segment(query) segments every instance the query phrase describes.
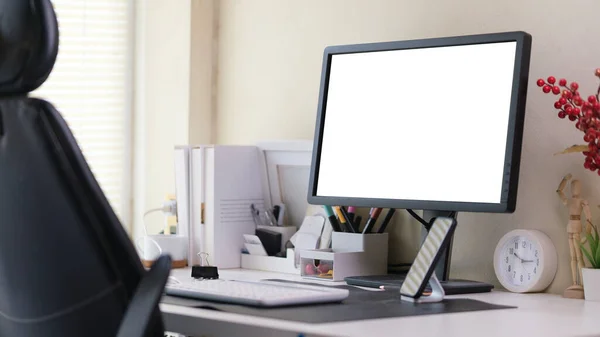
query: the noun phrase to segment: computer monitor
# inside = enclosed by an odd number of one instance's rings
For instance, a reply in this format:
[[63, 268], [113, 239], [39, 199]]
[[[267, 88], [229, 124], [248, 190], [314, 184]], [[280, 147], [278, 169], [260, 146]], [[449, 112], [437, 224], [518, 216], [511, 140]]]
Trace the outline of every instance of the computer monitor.
[[[516, 205], [531, 44], [531, 36], [524, 32], [503, 33], [327, 47], [324, 52], [308, 197], [310, 204], [428, 210], [428, 214], [454, 216], [456, 211], [479, 212], [514, 212]], [[439, 273], [438, 278], [446, 280], [449, 272], [447, 268]], [[449, 263], [449, 253], [443, 258], [446, 267]]]
[[530, 53], [531, 36], [523, 32], [493, 34], [327, 47], [324, 54], [308, 200], [313, 204], [477, 212], [513, 212], [516, 202]]

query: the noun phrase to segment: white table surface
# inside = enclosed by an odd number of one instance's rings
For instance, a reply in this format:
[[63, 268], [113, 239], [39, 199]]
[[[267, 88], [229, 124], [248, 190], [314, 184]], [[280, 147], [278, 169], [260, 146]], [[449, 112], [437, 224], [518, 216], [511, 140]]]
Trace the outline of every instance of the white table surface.
[[[517, 309], [507, 309], [408, 317], [319, 324], [311, 324], [258, 317], [164, 304], [159, 305], [164, 316], [167, 330], [195, 336], [300, 336], [398, 336], [545, 336], [574, 336], [583, 337], [600, 336], [600, 302], [565, 299], [558, 295], [544, 294], [516, 294], [500, 291], [494, 291], [490, 293], [448, 296], [448, 298], [468, 298], [503, 305], [517, 306]], [[295, 275], [236, 269], [236, 270], [219, 270], [220, 278], [227, 279], [259, 280], [264, 279], [281, 279], [301, 281], [307, 281]], [[171, 275], [180, 279], [189, 278], [190, 269], [173, 270]], [[329, 285], [345, 284], [342, 282], [320, 282]]]

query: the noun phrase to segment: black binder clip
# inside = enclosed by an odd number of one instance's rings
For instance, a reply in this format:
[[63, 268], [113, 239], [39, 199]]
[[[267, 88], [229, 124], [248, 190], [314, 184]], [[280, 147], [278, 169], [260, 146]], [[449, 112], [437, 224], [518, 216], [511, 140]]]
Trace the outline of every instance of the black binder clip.
[[209, 266], [208, 253], [198, 253], [201, 259], [201, 265], [196, 265], [192, 267], [191, 277], [195, 279], [217, 279], [219, 278], [217, 266]]

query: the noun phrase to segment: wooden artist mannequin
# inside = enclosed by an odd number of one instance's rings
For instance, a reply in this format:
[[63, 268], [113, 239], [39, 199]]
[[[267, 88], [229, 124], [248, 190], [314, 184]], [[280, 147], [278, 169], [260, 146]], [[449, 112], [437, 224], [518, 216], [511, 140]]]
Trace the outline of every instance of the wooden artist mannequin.
[[567, 298], [576, 298], [583, 299], [584, 297], [581, 272], [584, 265], [582, 253], [580, 245], [582, 228], [581, 218], [582, 210], [586, 218], [586, 230], [589, 234], [592, 228], [591, 219], [591, 214], [588, 202], [581, 198], [581, 182], [575, 179], [571, 181], [571, 198], [567, 197], [564, 192], [567, 182], [573, 177], [570, 173], [562, 179], [557, 191], [563, 204], [569, 208], [569, 221], [567, 225], [567, 229], [570, 251], [572, 279], [573, 284], [565, 290], [563, 296]]

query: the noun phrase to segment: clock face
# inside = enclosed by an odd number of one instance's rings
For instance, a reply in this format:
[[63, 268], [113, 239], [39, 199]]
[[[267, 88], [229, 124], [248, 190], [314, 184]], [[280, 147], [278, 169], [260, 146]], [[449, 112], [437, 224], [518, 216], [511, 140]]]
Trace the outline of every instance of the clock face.
[[496, 275], [501, 284], [509, 291], [518, 292], [530, 292], [541, 291], [548, 287], [554, 278], [557, 266], [557, 258], [555, 249], [549, 237], [540, 231], [534, 230], [519, 230], [511, 231], [502, 237], [497, 246], [494, 255], [494, 267]]
[[500, 259], [501, 276], [506, 283], [519, 287], [523, 287], [534, 283], [538, 280], [543, 264], [542, 257], [538, 243], [523, 236], [514, 236], [505, 242], [501, 250]]

